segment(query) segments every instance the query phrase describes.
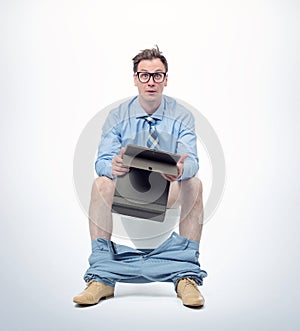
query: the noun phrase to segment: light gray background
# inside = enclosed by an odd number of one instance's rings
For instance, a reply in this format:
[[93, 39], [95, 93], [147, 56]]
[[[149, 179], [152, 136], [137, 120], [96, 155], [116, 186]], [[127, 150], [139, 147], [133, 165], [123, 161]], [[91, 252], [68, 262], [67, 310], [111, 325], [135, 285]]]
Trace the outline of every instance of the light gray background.
[[[284, 0], [280, 1], [190, 1], [75, 1], [28, 1], [2, 1], [0, 5], [0, 21], [1, 169], [1, 329], [6, 330], [179, 330], [196, 328], [202, 330], [299, 330], [299, 132], [299, 1]], [[180, 98], [197, 108], [209, 120], [222, 142], [227, 164], [227, 182], [224, 197], [212, 220], [205, 227], [201, 247], [200, 261], [209, 274], [202, 289], [207, 301], [205, 309], [199, 311], [185, 309], [176, 297], [171, 284], [121, 285], [117, 287], [115, 298], [86, 309], [74, 308], [71, 298], [83, 288], [82, 275], [86, 269], [90, 246], [86, 220], [74, 191], [72, 174], [74, 149], [83, 127], [97, 112], [113, 102], [136, 93], [132, 80], [131, 58], [140, 50], [158, 43], [170, 63], [169, 85], [166, 94]]]

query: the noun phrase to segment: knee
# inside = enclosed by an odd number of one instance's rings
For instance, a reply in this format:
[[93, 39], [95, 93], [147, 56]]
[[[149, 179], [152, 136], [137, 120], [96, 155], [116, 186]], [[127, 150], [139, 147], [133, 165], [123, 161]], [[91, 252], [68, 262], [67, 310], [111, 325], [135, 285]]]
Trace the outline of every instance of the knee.
[[198, 178], [196, 177], [194, 177], [197, 187], [198, 193], [202, 195], [203, 189], [202, 181]]
[[103, 176], [96, 178], [93, 183], [92, 190], [92, 197], [96, 198], [99, 194], [100, 192], [101, 196], [106, 197], [112, 196], [114, 192], [114, 184], [113, 180], [107, 177]]
[[193, 177], [187, 180], [182, 182], [183, 183], [187, 186], [189, 190], [193, 191], [197, 191], [198, 195], [200, 195], [201, 197], [203, 190], [203, 186], [201, 180], [197, 177]]

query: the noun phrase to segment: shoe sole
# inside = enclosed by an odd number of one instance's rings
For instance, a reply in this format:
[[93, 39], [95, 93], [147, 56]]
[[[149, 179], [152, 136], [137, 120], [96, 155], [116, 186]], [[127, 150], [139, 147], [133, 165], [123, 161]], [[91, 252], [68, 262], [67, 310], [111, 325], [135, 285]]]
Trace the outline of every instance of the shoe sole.
[[182, 297], [178, 295], [176, 296], [180, 299], [181, 299], [184, 306], [194, 308], [202, 308], [204, 305], [205, 301], [202, 302], [204, 303], [195, 303], [187, 304], [183, 303]]
[[94, 303], [89, 303], [83, 302], [79, 300], [74, 300], [73, 298], [73, 302], [77, 304], [85, 306], [89, 306], [98, 304], [101, 300], [105, 300], [111, 298], [115, 297], [114, 296], [114, 293], [113, 295], [101, 297], [102, 298], [98, 299], [100, 300]]
[[204, 304], [200, 304], [199, 306], [199, 304], [195, 305], [187, 304], [182, 304], [186, 307], [191, 308], [201, 308], [205, 305]]

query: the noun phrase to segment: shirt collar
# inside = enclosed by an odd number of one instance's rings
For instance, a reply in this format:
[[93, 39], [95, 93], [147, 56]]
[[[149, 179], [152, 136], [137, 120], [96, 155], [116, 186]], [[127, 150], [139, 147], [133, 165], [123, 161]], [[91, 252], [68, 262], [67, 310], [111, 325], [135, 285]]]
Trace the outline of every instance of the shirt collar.
[[[136, 118], [145, 118], [149, 116], [144, 110], [141, 106], [139, 102], [138, 98], [137, 98], [134, 103]], [[160, 105], [153, 115], [151, 117], [157, 120], [162, 120], [164, 112], [165, 106], [165, 101], [163, 97]]]

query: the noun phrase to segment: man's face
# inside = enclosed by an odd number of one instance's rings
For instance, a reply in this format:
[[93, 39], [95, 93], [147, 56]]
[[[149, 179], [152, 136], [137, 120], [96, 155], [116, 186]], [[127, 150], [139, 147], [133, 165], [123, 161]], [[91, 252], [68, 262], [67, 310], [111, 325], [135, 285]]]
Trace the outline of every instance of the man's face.
[[[147, 83], [143, 83], [139, 81], [137, 75], [134, 75], [134, 83], [137, 87], [139, 92], [139, 96], [147, 102], [160, 101], [163, 91], [164, 87], [167, 86], [167, 81], [168, 77], [166, 76], [164, 81], [160, 83], [156, 83], [153, 78], [153, 75]], [[138, 65], [137, 72], [141, 72], [150, 73], [160, 72], [165, 73], [165, 67], [159, 58], [151, 60], [142, 60]]]

